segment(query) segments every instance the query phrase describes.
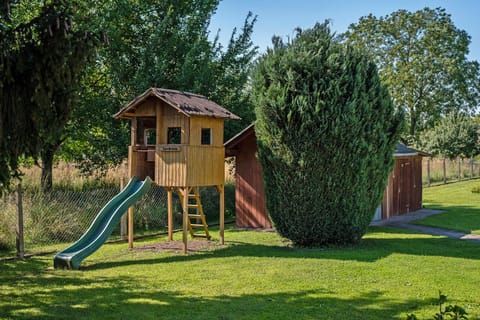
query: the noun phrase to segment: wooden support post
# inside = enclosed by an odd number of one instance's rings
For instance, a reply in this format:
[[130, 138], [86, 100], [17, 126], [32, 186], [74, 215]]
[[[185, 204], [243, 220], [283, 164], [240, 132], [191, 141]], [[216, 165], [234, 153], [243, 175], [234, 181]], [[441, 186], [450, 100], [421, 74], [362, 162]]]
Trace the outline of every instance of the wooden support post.
[[129, 249], [133, 249], [134, 233], [134, 221], [133, 223], [134, 215], [134, 208], [132, 205], [128, 210], [128, 247]]
[[168, 239], [169, 241], [173, 241], [173, 205], [172, 200], [173, 188], [169, 187], [167, 189], [167, 199], [168, 219]]
[[183, 205], [183, 220], [182, 218], [183, 232], [182, 236], [183, 244], [183, 253], [186, 254], [188, 249], [188, 199], [189, 189], [190, 188], [187, 187], [183, 188], [183, 199], [182, 197]]
[[23, 259], [24, 257], [24, 230], [23, 211], [22, 190], [21, 183], [18, 183], [17, 192], [17, 221], [16, 240], [16, 244], [17, 254], [18, 258]]
[[220, 242], [223, 246], [224, 242], [224, 185], [220, 185], [216, 187], [219, 192], [219, 232]]
[[[128, 214], [124, 213], [121, 218], [120, 225], [120, 229], [121, 239], [123, 240], [127, 240], [127, 215]], [[124, 187], [124, 177], [120, 178], [120, 192], [123, 191]]]

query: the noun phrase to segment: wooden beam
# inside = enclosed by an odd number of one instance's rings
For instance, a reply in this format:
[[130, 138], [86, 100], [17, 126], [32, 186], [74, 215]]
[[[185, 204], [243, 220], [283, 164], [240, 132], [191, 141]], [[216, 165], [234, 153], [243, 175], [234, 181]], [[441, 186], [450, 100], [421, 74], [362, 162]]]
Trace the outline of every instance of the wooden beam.
[[220, 242], [223, 246], [224, 242], [224, 185], [220, 185], [216, 186], [219, 193], [219, 230]]
[[131, 139], [130, 144], [131, 146], [135, 146], [136, 145], [137, 129], [137, 118], [135, 117], [131, 119]]
[[182, 198], [183, 204], [183, 217], [182, 221], [183, 231], [182, 237], [183, 243], [183, 253], [187, 255], [188, 247], [188, 201], [189, 187], [184, 187], [183, 190]]
[[128, 210], [128, 248], [131, 249], [133, 248], [134, 236], [134, 221], [133, 223], [134, 215], [134, 208], [132, 205]]
[[157, 101], [156, 104], [156, 144], [162, 144], [162, 135], [163, 131], [162, 124], [162, 110], [160, 102], [161, 101]]
[[[134, 208], [132, 205], [128, 210], [128, 248], [131, 249], [133, 248], [134, 234]], [[128, 151], [128, 169], [129, 179], [131, 179], [135, 174], [136, 164], [136, 160], [133, 148], [133, 146], [129, 146]], [[136, 118], [135, 120], [135, 126], [136, 124]], [[132, 137], [133, 135], [133, 129], [132, 131]]]
[[[124, 213], [121, 218], [120, 225], [120, 232], [122, 240], [127, 240], [127, 228], [128, 224], [127, 219], [127, 214]], [[123, 191], [124, 187], [124, 180], [123, 176], [120, 180], [120, 192]]]
[[172, 200], [173, 188], [169, 187], [167, 189], [167, 198], [168, 218], [168, 239], [169, 241], [173, 241], [173, 205]]

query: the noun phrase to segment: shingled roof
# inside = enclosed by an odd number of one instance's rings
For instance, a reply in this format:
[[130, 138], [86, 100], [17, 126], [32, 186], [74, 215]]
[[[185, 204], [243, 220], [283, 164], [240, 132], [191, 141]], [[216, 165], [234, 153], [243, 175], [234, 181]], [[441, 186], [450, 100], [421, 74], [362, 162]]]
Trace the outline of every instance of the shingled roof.
[[239, 120], [241, 118], [212, 101], [201, 95], [169, 89], [155, 88], [150, 88], [132, 101], [113, 116], [116, 119], [129, 117], [127, 113], [135, 111], [141, 103], [150, 97], [156, 97], [158, 98], [187, 116], [206, 116], [218, 118], [233, 119]]
[[402, 143], [397, 143], [394, 151], [394, 155], [395, 157], [408, 156], [414, 156], [418, 155], [423, 156], [430, 156], [429, 154], [418, 150], [413, 149], [409, 147], [408, 147]]

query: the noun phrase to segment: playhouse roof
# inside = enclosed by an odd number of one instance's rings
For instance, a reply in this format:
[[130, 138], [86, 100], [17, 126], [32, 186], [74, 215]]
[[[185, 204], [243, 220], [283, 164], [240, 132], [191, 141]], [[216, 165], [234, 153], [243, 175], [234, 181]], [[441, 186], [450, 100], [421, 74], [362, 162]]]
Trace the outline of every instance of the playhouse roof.
[[144, 101], [150, 97], [155, 97], [160, 99], [180, 112], [187, 116], [205, 116], [218, 118], [239, 119], [241, 118], [203, 96], [196, 94], [169, 89], [155, 88], [150, 88], [132, 101], [113, 116], [115, 118], [128, 118], [133, 117], [135, 111]]

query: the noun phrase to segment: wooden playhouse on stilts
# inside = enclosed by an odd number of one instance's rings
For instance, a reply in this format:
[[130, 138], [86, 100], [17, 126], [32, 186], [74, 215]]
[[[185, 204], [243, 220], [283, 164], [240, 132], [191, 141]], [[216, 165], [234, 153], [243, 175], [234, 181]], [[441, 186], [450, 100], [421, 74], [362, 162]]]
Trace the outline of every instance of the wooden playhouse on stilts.
[[[220, 243], [224, 244], [224, 182], [225, 178], [223, 137], [224, 119], [239, 119], [239, 117], [204, 97], [192, 93], [156, 88], [150, 88], [114, 115], [116, 119], [131, 119], [131, 141], [128, 154], [128, 169], [130, 178], [134, 176], [141, 180], [148, 176], [158, 185], [167, 189], [168, 224], [168, 240], [173, 241], [173, 211], [172, 204], [173, 192], [177, 190], [183, 209], [182, 221], [183, 229], [183, 252], [187, 253], [187, 242], [188, 232], [193, 237], [203, 237], [209, 239], [210, 237], [198, 190], [198, 187], [208, 186], [215, 187], [219, 193], [219, 225]], [[133, 220], [134, 210], [132, 206], [128, 212], [128, 238], [129, 248], [133, 248]]]

